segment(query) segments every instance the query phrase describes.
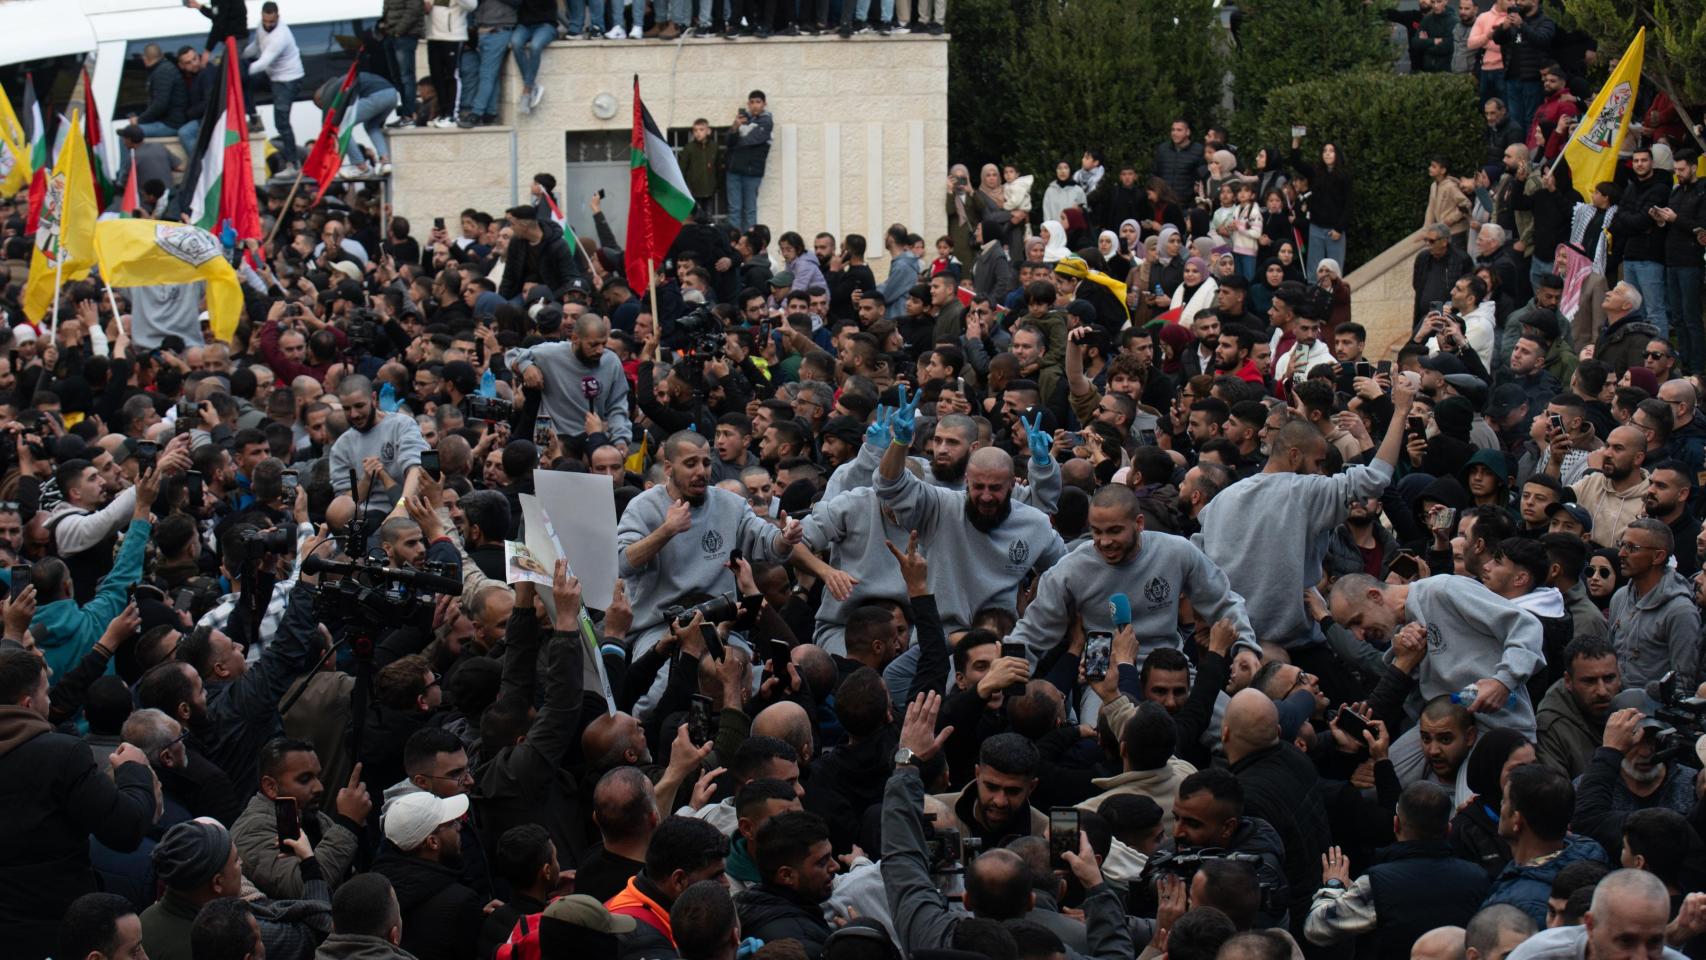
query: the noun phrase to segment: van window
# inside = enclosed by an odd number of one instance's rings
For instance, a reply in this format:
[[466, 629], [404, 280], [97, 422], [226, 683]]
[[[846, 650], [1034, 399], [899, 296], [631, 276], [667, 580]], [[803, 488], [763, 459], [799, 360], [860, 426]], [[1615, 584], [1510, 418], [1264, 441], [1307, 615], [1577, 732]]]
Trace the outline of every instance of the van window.
[[[360, 38], [370, 25], [364, 19], [301, 24], [289, 24], [299, 49], [305, 73], [297, 94], [297, 101], [311, 100], [316, 88], [330, 78], [342, 76], [353, 62]], [[116, 105], [112, 112], [115, 123], [121, 123], [126, 117], [143, 112], [147, 104], [146, 75], [141, 56], [143, 48], [150, 42], [159, 44], [163, 52], [175, 58], [184, 48], [199, 52], [205, 47], [206, 34], [195, 34], [129, 42], [126, 46], [124, 68], [121, 75]], [[271, 85], [264, 76], [248, 76], [246, 59], [244, 66], [246, 104], [269, 107], [272, 102]], [[191, 118], [200, 117], [200, 111], [192, 107]], [[209, 68], [219, 66], [210, 59]], [[192, 105], [197, 99], [192, 89]]]

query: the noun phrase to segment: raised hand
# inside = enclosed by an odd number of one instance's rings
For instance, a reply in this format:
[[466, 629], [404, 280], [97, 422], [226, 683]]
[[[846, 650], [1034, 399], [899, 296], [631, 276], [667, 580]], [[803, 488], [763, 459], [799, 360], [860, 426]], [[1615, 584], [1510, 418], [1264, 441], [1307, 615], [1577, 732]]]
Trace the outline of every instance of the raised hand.
[[866, 443], [878, 446], [886, 445], [889, 438], [891, 410], [885, 406], [879, 404], [865, 433]]
[[1050, 463], [1050, 448], [1052, 444], [1051, 439], [1047, 433], [1041, 429], [1042, 411], [1038, 410], [1032, 420], [1027, 420], [1021, 415], [1020, 420], [1026, 431], [1027, 440], [1032, 456], [1033, 462], [1040, 466]]
[[910, 445], [915, 431], [915, 421], [921, 395], [914, 395], [908, 403], [908, 388], [902, 383], [898, 388], [900, 406], [893, 412], [890, 421], [890, 434], [894, 442], [903, 445]]
[[939, 733], [934, 729], [942, 701], [941, 693], [929, 690], [908, 706], [899, 740], [900, 745], [909, 748], [918, 759], [928, 761], [939, 752], [953, 731], [953, 726], [944, 727]]
[[927, 560], [918, 552], [919, 533], [915, 530], [910, 533], [907, 549], [904, 554], [891, 542], [885, 540], [886, 547], [899, 565], [910, 596], [921, 596], [929, 593]]

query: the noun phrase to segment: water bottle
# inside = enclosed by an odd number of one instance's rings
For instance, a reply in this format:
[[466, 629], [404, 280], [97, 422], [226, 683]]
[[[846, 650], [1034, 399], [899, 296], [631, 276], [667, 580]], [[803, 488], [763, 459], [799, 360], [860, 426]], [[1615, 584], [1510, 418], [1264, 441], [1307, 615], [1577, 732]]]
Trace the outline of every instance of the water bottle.
[[[1467, 708], [1475, 702], [1478, 696], [1478, 688], [1473, 684], [1469, 684], [1462, 689], [1450, 695], [1451, 702]], [[1504, 708], [1508, 708], [1515, 705], [1517, 698], [1516, 693], [1511, 693], [1507, 698]]]

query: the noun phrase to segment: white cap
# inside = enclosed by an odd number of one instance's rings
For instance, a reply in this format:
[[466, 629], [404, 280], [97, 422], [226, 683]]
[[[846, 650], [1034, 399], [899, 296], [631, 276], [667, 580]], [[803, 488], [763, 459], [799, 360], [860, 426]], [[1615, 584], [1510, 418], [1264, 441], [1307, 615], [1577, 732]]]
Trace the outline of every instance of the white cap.
[[383, 834], [393, 845], [406, 852], [416, 850], [440, 825], [459, 819], [467, 812], [469, 803], [466, 794], [441, 799], [425, 791], [406, 795], [395, 800], [388, 805], [382, 817]]
[[38, 334], [34, 327], [28, 324], [18, 324], [12, 330], [13, 340], [18, 343], [35, 342], [38, 338]]

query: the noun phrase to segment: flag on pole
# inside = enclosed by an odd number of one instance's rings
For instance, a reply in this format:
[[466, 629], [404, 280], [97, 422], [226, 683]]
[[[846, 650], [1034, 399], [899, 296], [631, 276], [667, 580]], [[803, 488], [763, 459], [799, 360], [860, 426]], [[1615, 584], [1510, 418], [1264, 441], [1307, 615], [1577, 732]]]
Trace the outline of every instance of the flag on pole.
[[634, 111], [631, 137], [630, 176], [631, 194], [626, 239], [626, 268], [630, 285], [637, 289], [649, 282], [651, 265], [663, 258], [694, 209], [694, 200], [679, 167], [676, 156], [642, 102], [637, 74], [634, 79]]
[[226, 38], [220, 91], [210, 102], [197, 145], [198, 169], [190, 199], [191, 222], [205, 230], [216, 231], [228, 220], [234, 228], [237, 240], [260, 239], [262, 235], [254, 188], [252, 163], [243, 96], [241, 66], [234, 39]]
[[359, 62], [351, 64], [332, 102], [325, 110], [322, 127], [301, 169], [302, 176], [313, 179], [317, 185], [313, 203], [318, 203], [341, 168], [355, 124], [355, 112], [350, 109]]
[[23, 126], [12, 107], [8, 96], [0, 95], [0, 196], [11, 197], [28, 188], [33, 171], [30, 166], [29, 139]]
[[111, 182], [105, 167], [101, 118], [92, 92], [92, 80], [86, 66], [82, 69], [82, 80], [84, 95], [84, 139], [90, 162], [95, 196], [98, 207], [104, 210], [111, 195]]
[[547, 191], [544, 196], [549, 208], [551, 221], [562, 229], [564, 240], [572, 252], [578, 252], [578, 239], [567, 222], [566, 218], [553, 194]]
[[23, 305], [26, 316], [39, 325], [51, 310], [58, 295], [58, 282], [86, 279], [94, 262], [93, 230], [100, 211], [93, 195], [93, 180], [79, 125], [71, 122], [65, 146], [52, 170], [43, 177], [43, 196]]
[[93, 235], [94, 253], [103, 277], [111, 286], [153, 286], [187, 284], [205, 280], [208, 315], [215, 337], [227, 342], [235, 331], [244, 300], [234, 267], [224, 258], [220, 241], [209, 232], [190, 225], [136, 218], [104, 220], [95, 225]]
[[26, 73], [23, 100], [23, 115], [29, 152], [30, 176], [29, 198], [25, 233], [33, 233], [37, 229], [43, 196], [52, 164], [48, 154], [50, 145], [47, 141], [43, 116], [33, 83], [33, 74]]
[[1562, 152], [1562, 160], [1569, 166], [1574, 187], [1584, 200], [1590, 202], [1593, 190], [1599, 183], [1614, 180], [1619, 156], [1619, 148], [1626, 134], [1638, 93], [1644, 56], [1645, 27], [1639, 30], [1614, 71], [1581, 118]]

